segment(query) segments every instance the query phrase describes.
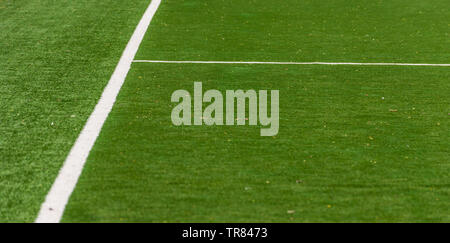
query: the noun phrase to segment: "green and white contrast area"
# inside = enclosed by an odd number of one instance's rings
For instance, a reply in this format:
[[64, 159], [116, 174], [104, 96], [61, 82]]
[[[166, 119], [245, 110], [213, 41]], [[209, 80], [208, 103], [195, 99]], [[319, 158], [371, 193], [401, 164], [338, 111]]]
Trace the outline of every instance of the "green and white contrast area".
[[[141, 43], [124, 83], [87, 159], [80, 177], [67, 203], [61, 222], [450, 222], [450, 12], [447, 0], [271, 0], [162, 0]], [[34, 222], [67, 157], [99, 100], [137, 26], [149, 5], [151, 0], [101, 1], [0, 0], [0, 222]], [[194, 82], [202, 82], [203, 90], [279, 90], [279, 130], [277, 136], [260, 136], [261, 126], [175, 126], [171, 120], [171, 111], [178, 104], [170, 102], [173, 92], [182, 89], [194, 93]], [[409, 64], [433, 64], [421, 66]]]

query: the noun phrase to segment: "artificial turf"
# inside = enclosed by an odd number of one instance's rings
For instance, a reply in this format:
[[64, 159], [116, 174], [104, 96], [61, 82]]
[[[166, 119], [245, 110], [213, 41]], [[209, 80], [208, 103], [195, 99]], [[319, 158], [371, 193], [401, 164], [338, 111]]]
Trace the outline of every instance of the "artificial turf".
[[147, 0], [114, 1], [110, 0], [95, 1], [41, 0], [0, 0], [0, 222], [33, 222], [44, 199], [70, 149], [94, 107], [136, 25], [148, 4]]
[[[160, 64], [134, 63], [114, 107], [90, 155], [83, 173], [66, 209], [62, 222], [386, 222], [450, 222], [450, 181], [449, 125], [450, 100], [449, 67], [276, 66], [201, 64]], [[161, 5], [135, 59], [179, 60], [382, 62], [449, 63], [449, 13], [446, 1], [278, 1], [183, 1], [165, 0]], [[194, 81], [202, 81], [205, 89], [231, 90], [242, 89], [280, 89], [280, 133], [273, 137], [259, 137], [259, 127], [245, 126], [173, 126], [169, 115], [175, 104], [170, 102], [171, 93], [179, 88], [192, 91]]]

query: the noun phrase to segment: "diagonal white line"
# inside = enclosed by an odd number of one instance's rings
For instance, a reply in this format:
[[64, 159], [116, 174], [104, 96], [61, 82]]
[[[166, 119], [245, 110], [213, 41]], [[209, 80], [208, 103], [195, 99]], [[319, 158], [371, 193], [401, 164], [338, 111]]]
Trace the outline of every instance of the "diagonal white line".
[[345, 62], [269, 62], [247, 61], [177, 61], [155, 60], [135, 60], [132, 62], [139, 63], [162, 63], [185, 64], [248, 64], [271, 65], [349, 65], [372, 66], [431, 66], [446, 67], [450, 67], [450, 64], [437, 64], [415, 63], [367, 63]]
[[60, 222], [66, 205], [76, 185], [90, 151], [92, 148], [100, 132], [102, 127], [114, 104], [117, 96], [124, 82], [132, 62], [146, 32], [150, 23], [162, 0], [152, 0], [136, 28], [124, 51], [116, 68], [103, 92], [101, 97], [66, 159], [52, 187], [46, 197], [45, 201], [42, 205], [38, 216], [35, 223], [55, 223]]

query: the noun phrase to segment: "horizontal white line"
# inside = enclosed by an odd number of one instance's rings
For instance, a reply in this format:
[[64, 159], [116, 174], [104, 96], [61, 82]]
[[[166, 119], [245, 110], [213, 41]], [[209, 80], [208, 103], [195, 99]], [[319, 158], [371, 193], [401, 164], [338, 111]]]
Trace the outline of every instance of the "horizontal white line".
[[177, 61], [155, 60], [134, 60], [133, 63], [163, 63], [186, 64], [254, 64], [277, 65], [350, 65], [373, 66], [429, 66], [446, 67], [450, 67], [450, 64], [437, 64], [415, 63], [366, 63], [344, 62], [268, 62], [246, 61]]

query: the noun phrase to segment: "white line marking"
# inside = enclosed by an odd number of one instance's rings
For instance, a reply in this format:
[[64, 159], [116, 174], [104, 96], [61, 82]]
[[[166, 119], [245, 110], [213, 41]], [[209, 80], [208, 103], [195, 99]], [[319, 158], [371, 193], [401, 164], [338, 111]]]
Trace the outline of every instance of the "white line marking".
[[254, 64], [277, 65], [350, 65], [373, 66], [441, 66], [450, 67], [450, 64], [436, 64], [414, 63], [366, 63], [344, 62], [268, 62], [246, 61], [176, 61], [154, 60], [135, 60], [132, 62], [139, 63], [164, 63], [187, 64]]
[[161, 0], [152, 0], [135, 30], [124, 51], [116, 68], [103, 92], [101, 97], [66, 159], [51, 189], [47, 195], [45, 201], [42, 205], [38, 216], [35, 223], [58, 223], [61, 219], [66, 205], [76, 185], [87, 158], [100, 132], [103, 125], [115, 102], [117, 96], [124, 82], [132, 62], [152, 19], [160, 4]]

